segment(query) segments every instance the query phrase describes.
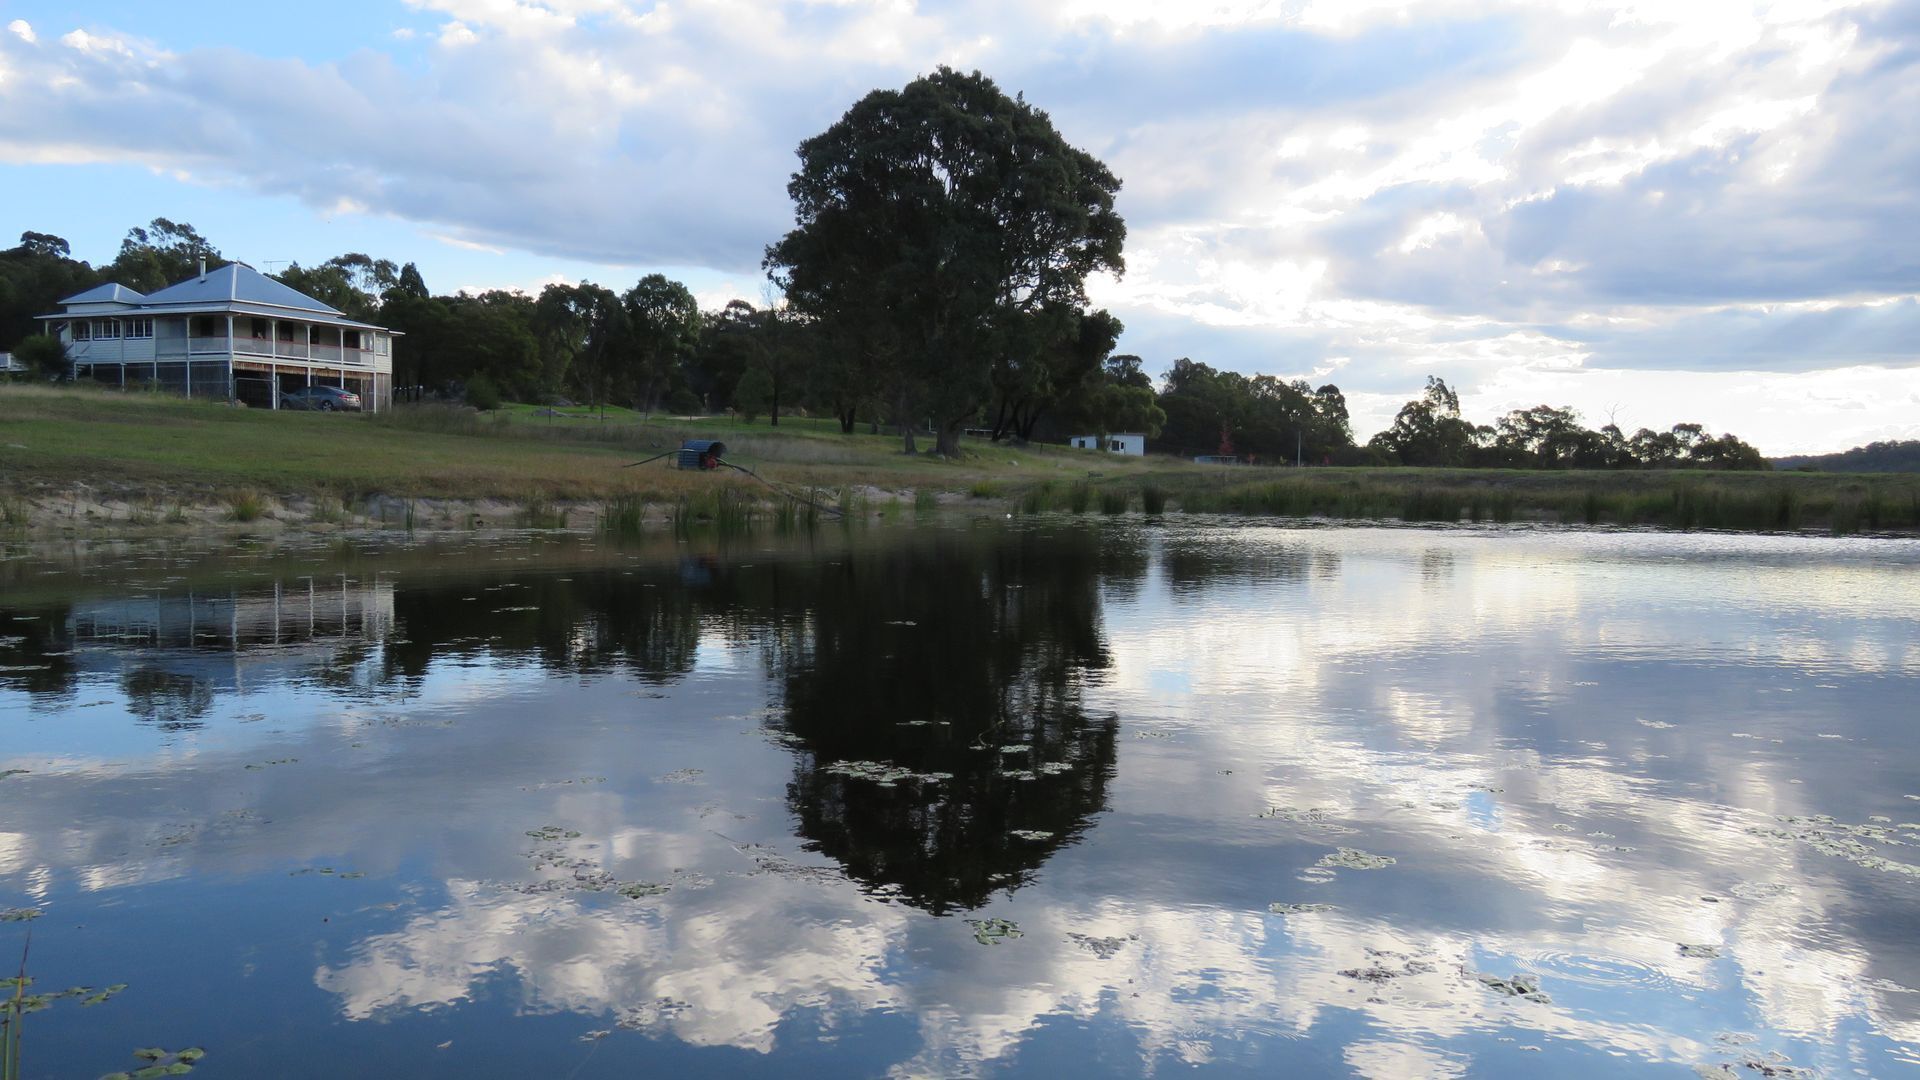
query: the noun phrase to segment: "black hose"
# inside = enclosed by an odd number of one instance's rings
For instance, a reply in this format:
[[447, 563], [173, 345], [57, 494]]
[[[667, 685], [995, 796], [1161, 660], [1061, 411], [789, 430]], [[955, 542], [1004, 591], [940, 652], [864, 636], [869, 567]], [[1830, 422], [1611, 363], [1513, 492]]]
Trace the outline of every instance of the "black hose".
[[[760, 476], [751, 469], [719, 458], [714, 458], [716, 464], [741, 472], [761, 483], [777, 494], [836, 517], [844, 517], [844, 513], [838, 509], [820, 504], [810, 499], [785, 490], [772, 482]], [[667, 451], [644, 460], [624, 465], [620, 468], [630, 468], [647, 464], [678, 453], [678, 449]]]
[[624, 465], [620, 468], [629, 468], [650, 463], [680, 452], [676, 449], [667, 451], [644, 460]]
[[720, 459], [715, 459], [717, 464], [733, 469], [749, 476], [766, 486], [777, 494], [836, 517], [844, 517], [844, 513], [836, 508], [825, 506], [810, 499], [785, 490], [759, 475], [751, 469]]

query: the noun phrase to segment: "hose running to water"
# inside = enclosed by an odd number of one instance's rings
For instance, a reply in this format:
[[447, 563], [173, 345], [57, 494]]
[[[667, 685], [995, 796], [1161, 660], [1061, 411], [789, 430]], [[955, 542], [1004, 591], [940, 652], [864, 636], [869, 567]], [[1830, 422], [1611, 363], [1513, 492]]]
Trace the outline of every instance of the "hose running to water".
[[[777, 494], [838, 518], [844, 517], [844, 513], [836, 508], [823, 505], [808, 498], [783, 489], [774, 483], [758, 475], [754, 470], [719, 458], [714, 458], [715, 463], [740, 472], [756, 480]], [[678, 449], [666, 451], [649, 458], [621, 466], [621, 468], [630, 468], [647, 464], [680, 453]]]

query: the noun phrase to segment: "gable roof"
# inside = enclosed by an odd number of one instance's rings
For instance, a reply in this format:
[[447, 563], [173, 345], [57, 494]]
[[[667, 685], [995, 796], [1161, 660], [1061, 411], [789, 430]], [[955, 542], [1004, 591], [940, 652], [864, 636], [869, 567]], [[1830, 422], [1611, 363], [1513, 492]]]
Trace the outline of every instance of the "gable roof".
[[89, 289], [59, 301], [64, 304], [112, 302], [134, 304], [145, 301], [143, 294], [115, 283], [106, 283]]
[[342, 315], [340, 311], [262, 274], [245, 264], [236, 262], [171, 285], [145, 297], [142, 302], [149, 305], [223, 304], [235, 302], [249, 303]]

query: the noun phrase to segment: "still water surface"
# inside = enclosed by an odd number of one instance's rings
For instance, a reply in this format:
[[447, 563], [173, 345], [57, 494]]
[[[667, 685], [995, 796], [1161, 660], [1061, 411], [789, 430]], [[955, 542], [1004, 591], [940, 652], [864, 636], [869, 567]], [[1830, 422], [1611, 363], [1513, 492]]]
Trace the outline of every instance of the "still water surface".
[[1920, 1074], [1920, 551], [1913, 542], [1488, 530], [1290, 529], [1245, 524], [1027, 521], [735, 542], [519, 536], [438, 545], [379, 538], [217, 550], [171, 545], [9, 551], [0, 563], [0, 904], [0, 966], [12, 971], [31, 930], [31, 991], [127, 984], [103, 1002], [59, 996], [24, 1019], [26, 1076], [88, 1077], [140, 1067], [134, 1048], [205, 1048], [195, 1076], [627, 1076], [1891, 1076]]

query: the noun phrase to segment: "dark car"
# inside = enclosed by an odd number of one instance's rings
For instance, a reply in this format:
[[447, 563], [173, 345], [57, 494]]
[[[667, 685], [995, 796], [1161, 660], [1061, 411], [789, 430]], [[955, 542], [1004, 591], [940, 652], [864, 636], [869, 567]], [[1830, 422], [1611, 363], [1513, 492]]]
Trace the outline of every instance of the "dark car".
[[337, 387], [322, 385], [315, 385], [280, 394], [280, 408], [287, 409], [323, 411], [361, 411], [361, 398], [353, 392]]

